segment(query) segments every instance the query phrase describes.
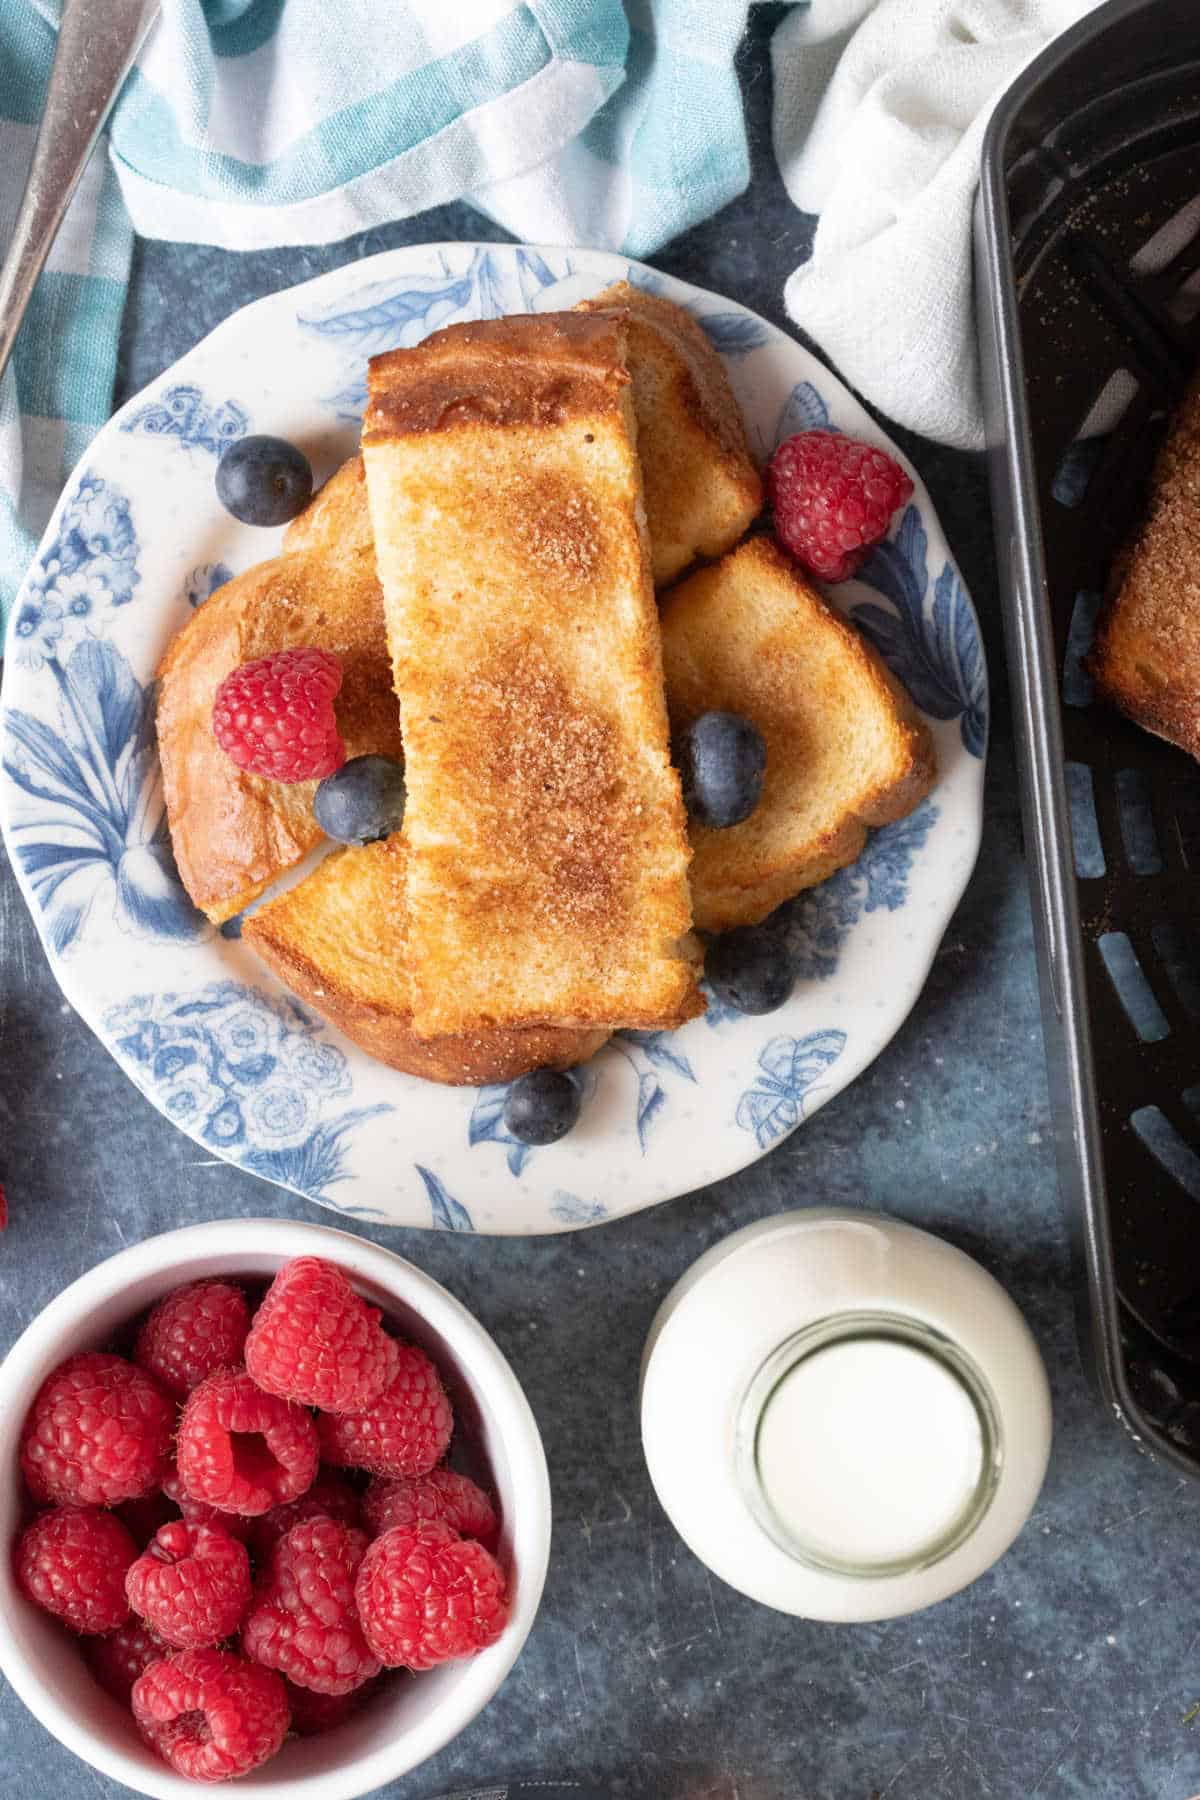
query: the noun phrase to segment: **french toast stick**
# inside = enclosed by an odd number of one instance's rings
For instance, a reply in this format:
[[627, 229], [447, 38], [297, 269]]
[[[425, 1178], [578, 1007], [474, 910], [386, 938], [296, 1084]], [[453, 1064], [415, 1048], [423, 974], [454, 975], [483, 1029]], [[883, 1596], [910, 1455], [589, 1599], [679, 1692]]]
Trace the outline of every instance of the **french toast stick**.
[[294, 993], [374, 1058], [410, 1074], [452, 1086], [506, 1082], [537, 1066], [567, 1068], [589, 1059], [607, 1039], [607, 1032], [543, 1027], [504, 1030], [492, 1028], [469, 1034], [422, 1039], [413, 1031], [405, 950], [405, 844], [400, 833], [380, 842], [334, 851], [318, 868], [286, 892], [265, 902], [245, 923], [241, 936]]
[[372, 358], [363, 446], [379, 576], [404, 731], [407, 772], [407, 948], [414, 1028], [424, 1037], [543, 1025], [596, 1029], [671, 1027], [704, 1009], [689, 954], [688, 848], [678, 779], [670, 764], [658, 626], [648, 561], [631, 392], [619, 323], [569, 312], [446, 327], [415, 347]]
[[683, 307], [624, 281], [581, 303], [577, 310], [614, 317], [624, 324], [638, 431], [654, 583], [662, 588], [698, 557], [717, 558], [742, 537], [764, 504], [762, 482], [749, 450], [743, 420], [721, 359], [701, 326]]

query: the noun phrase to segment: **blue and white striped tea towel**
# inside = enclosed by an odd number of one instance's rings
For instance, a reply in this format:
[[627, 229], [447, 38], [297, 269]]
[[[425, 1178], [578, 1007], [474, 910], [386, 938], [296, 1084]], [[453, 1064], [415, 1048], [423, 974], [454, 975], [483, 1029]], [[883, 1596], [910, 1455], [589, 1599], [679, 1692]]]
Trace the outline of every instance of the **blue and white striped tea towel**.
[[[108, 412], [132, 227], [143, 235], [243, 249], [337, 240], [373, 225], [464, 197], [525, 240], [598, 245], [642, 255], [724, 204], [746, 186], [749, 164], [733, 55], [745, 25], [747, 0], [632, 0], [629, 21], [621, 0], [168, 0], [113, 113], [106, 160], [98, 154], [57, 245], [0, 393], [0, 613], [10, 602], [65, 475]], [[0, 0], [0, 245], [6, 243], [25, 174], [52, 50], [56, 0]]]
[[[111, 168], [99, 154], [92, 159], [36, 288], [9, 369], [0, 387], [0, 622], [3, 618], [66, 476], [110, 411], [120, 321], [126, 292], [133, 234]], [[54, 30], [22, 0], [0, 0], [0, 250], [9, 242], [39, 119], [42, 94], [54, 47]]]

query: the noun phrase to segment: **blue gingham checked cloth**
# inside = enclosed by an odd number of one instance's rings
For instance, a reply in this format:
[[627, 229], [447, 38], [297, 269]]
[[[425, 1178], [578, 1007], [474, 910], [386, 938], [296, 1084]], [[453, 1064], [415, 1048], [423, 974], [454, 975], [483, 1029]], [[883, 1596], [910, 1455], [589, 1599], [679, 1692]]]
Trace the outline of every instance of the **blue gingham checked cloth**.
[[[748, 157], [734, 59], [748, 0], [633, 0], [629, 18], [618, 0], [167, 0], [162, 17], [141, 54], [49, 261], [0, 392], [0, 614], [8, 608], [66, 475], [108, 413], [133, 234], [247, 249], [338, 240], [365, 228], [463, 197], [527, 241], [591, 244], [643, 255], [739, 193], [748, 180]], [[6, 244], [20, 197], [53, 50], [56, 0], [0, 0], [0, 247]]]
[[[463, 197], [525, 241], [589, 245], [643, 256], [741, 193], [750, 173], [735, 59], [749, 0], [164, 0], [163, 15], [139, 57], [43, 275], [0, 393], [0, 614], [9, 604], [63, 480], [108, 412], [133, 233], [241, 250], [334, 240]], [[969, 220], [982, 124], [991, 103], [1025, 59], [1091, 0], [813, 0], [791, 8], [773, 37], [775, 152], [792, 199], [821, 216], [812, 259], [789, 280], [784, 298], [851, 382], [900, 422], [954, 444], [980, 441], [970, 303]], [[58, 0], [0, 0], [0, 246], [6, 244], [28, 161], [51, 57]]]

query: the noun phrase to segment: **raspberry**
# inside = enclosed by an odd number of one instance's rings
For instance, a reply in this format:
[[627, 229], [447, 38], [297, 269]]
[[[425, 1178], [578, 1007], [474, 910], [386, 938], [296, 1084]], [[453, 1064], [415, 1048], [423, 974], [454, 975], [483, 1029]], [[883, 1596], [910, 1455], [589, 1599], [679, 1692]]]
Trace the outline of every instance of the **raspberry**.
[[165, 1490], [166, 1481], [171, 1480], [169, 1475], [164, 1483], [164, 1491], [123, 1503], [115, 1509], [116, 1515], [129, 1531], [139, 1549], [144, 1548], [162, 1526], [180, 1517], [180, 1508]]
[[379, 1475], [418, 1476], [427, 1473], [443, 1458], [453, 1431], [453, 1414], [439, 1375], [431, 1361], [415, 1346], [399, 1343], [397, 1376], [374, 1406], [355, 1414], [319, 1415], [317, 1425], [324, 1460], [339, 1466], [362, 1468]]
[[145, 1496], [157, 1488], [168, 1465], [176, 1409], [146, 1372], [116, 1355], [87, 1352], [70, 1357], [46, 1378], [33, 1402], [22, 1431], [21, 1467], [34, 1499], [81, 1505], [108, 1505]]
[[240, 1777], [265, 1762], [279, 1750], [289, 1726], [289, 1710], [283, 1682], [277, 1675], [228, 1651], [205, 1649], [179, 1652], [145, 1670], [132, 1689], [133, 1712], [145, 1738], [179, 1774], [191, 1779], [210, 1782]]
[[138, 1677], [154, 1662], [171, 1655], [171, 1649], [140, 1619], [133, 1617], [115, 1631], [90, 1640], [87, 1647], [88, 1663], [97, 1682], [117, 1700], [129, 1706], [132, 1688]]
[[134, 1352], [135, 1361], [150, 1372], [167, 1392], [181, 1401], [211, 1372], [240, 1363], [250, 1320], [249, 1309], [244, 1295], [236, 1286], [217, 1280], [197, 1282], [173, 1291], [155, 1306], [140, 1329]]
[[363, 1558], [356, 1585], [356, 1598], [365, 1640], [384, 1665], [422, 1671], [453, 1658], [472, 1655], [498, 1640], [508, 1619], [508, 1605], [505, 1576], [493, 1557], [478, 1543], [457, 1537], [450, 1525], [437, 1521], [389, 1530], [373, 1542]]
[[125, 1574], [138, 1553], [132, 1538], [115, 1515], [95, 1508], [60, 1507], [37, 1516], [18, 1540], [14, 1567], [18, 1583], [33, 1602], [78, 1633], [89, 1635], [106, 1633], [122, 1625], [130, 1615], [125, 1590]]
[[288, 1262], [279, 1272], [256, 1315], [245, 1348], [246, 1368], [260, 1388], [289, 1400], [335, 1412], [361, 1412], [378, 1400], [395, 1375], [398, 1348], [379, 1326], [380, 1314], [357, 1296], [340, 1268], [308, 1255]]
[[289, 649], [246, 663], [226, 676], [217, 688], [212, 713], [213, 732], [220, 746], [241, 769], [285, 784], [325, 778], [343, 765], [347, 751], [338, 733], [333, 701], [341, 685], [342, 671], [338, 657], [320, 649]]
[[860, 565], [870, 549], [884, 538], [893, 513], [910, 499], [914, 488], [908, 475], [890, 456], [873, 446], [829, 431], [814, 430], [788, 437], [776, 450], [768, 467], [768, 484], [778, 538], [808, 571], [832, 583], [848, 579]]
[[162, 1527], [141, 1557], [133, 1563], [126, 1574], [126, 1594], [132, 1608], [173, 1648], [196, 1649], [212, 1646], [236, 1632], [251, 1597], [249, 1557], [245, 1546], [219, 1527], [179, 1520]]
[[345, 1479], [334, 1470], [321, 1470], [311, 1487], [296, 1500], [276, 1506], [251, 1524], [248, 1540], [257, 1558], [264, 1563], [281, 1537], [297, 1524], [318, 1517], [332, 1518], [347, 1526], [359, 1527], [361, 1523], [361, 1507], [358, 1495]]
[[438, 1468], [417, 1479], [373, 1479], [362, 1500], [362, 1511], [372, 1535], [377, 1536], [397, 1526], [411, 1526], [420, 1520], [443, 1520], [463, 1537], [474, 1538], [494, 1553], [499, 1533], [497, 1514], [489, 1496], [467, 1477], [447, 1468]]
[[248, 1545], [253, 1524], [252, 1519], [194, 1499], [184, 1491], [176, 1469], [172, 1469], [164, 1480], [163, 1491], [164, 1497], [175, 1506], [184, 1519], [192, 1523], [220, 1525], [229, 1535]]
[[319, 1735], [335, 1728], [352, 1716], [373, 1692], [377, 1684], [377, 1677], [346, 1694], [331, 1695], [320, 1693], [298, 1686], [285, 1678], [285, 1686], [291, 1711], [292, 1729], [301, 1737]]
[[348, 1693], [379, 1672], [380, 1665], [365, 1642], [355, 1608], [355, 1577], [368, 1542], [366, 1534], [328, 1518], [317, 1518], [296, 1525], [277, 1543], [242, 1629], [242, 1646], [246, 1655], [285, 1674], [292, 1681], [322, 1694]]
[[278, 1503], [298, 1498], [314, 1480], [318, 1463], [317, 1435], [311, 1417], [302, 1408], [259, 1389], [245, 1370], [224, 1370], [209, 1376], [188, 1398], [180, 1421], [177, 1439], [177, 1471], [184, 1491], [192, 1498], [229, 1512], [251, 1516], [265, 1513]]

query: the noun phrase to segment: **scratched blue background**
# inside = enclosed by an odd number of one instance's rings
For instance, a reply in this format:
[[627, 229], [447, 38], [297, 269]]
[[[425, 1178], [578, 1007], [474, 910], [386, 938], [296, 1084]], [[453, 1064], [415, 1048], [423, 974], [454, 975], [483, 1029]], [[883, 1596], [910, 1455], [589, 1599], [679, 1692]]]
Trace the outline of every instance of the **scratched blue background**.
[[[629, 1221], [567, 1239], [525, 1242], [369, 1232], [415, 1258], [478, 1313], [515, 1364], [545, 1433], [555, 1497], [555, 1548], [544, 1607], [523, 1658], [491, 1709], [436, 1760], [386, 1793], [411, 1800], [502, 1777], [589, 1773], [613, 1796], [670, 1800], [1188, 1800], [1200, 1790], [1200, 1730], [1182, 1722], [1200, 1692], [1200, 1489], [1139, 1458], [1104, 1416], [1081, 1374], [1052, 1165], [1032, 948], [982, 462], [904, 439], [930, 487], [986, 625], [995, 721], [982, 861], [912, 1018], [871, 1071], [752, 1171]], [[722, 1588], [679, 1542], [648, 1489], [634, 1410], [640, 1345], [661, 1295], [696, 1256], [731, 1229], [770, 1212], [813, 1201], [879, 1208], [935, 1228], [981, 1258], [1023, 1305], [1048, 1361], [1056, 1408], [1056, 1446], [1034, 1521], [1004, 1561], [970, 1591], [923, 1616], [874, 1627], [834, 1628], [789, 1620]], [[0, 867], [0, 1171], [8, 1185], [13, 1220], [0, 1246], [0, 1351], [63, 1285], [126, 1242], [197, 1218], [321, 1212], [207, 1158], [144, 1103], [58, 996], [7, 867]], [[185, 246], [143, 246], [130, 290], [120, 398], [137, 389], [241, 303], [373, 250], [415, 240], [503, 235], [464, 208], [449, 208], [331, 249], [238, 257]], [[767, 34], [779, 8], [762, 6], [741, 60], [755, 141], [755, 182], [746, 198], [659, 255], [660, 266], [748, 303], [779, 322], [782, 278], [805, 253], [809, 223], [788, 206], [769, 154]], [[58, 1748], [0, 1683], [0, 1800], [123, 1795]]]

